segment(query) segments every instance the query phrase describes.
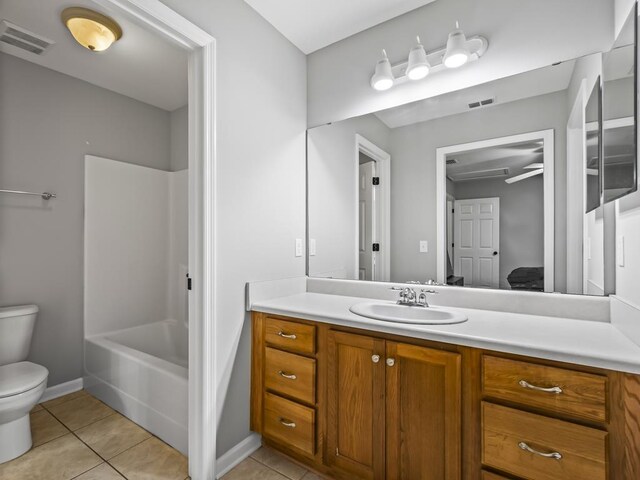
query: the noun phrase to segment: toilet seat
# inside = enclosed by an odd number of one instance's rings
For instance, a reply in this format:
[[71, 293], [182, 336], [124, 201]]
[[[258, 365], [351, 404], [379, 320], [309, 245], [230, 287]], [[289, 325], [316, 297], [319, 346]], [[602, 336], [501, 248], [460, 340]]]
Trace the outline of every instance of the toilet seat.
[[26, 392], [35, 388], [47, 380], [48, 371], [45, 367], [29, 362], [24, 361], [0, 366], [0, 399], [17, 395]]

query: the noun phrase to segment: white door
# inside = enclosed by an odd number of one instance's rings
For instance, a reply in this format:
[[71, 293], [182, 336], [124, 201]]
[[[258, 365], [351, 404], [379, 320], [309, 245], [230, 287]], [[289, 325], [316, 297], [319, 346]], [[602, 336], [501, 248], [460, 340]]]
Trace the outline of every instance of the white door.
[[491, 288], [499, 288], [499, 198], [485, 198], [480, 199], [456, 200], [454, 208], [454, 275], [464, 277], [464, 286]]
[[374, 195], [372, 182], [375, 175], [375, 162], [371, 161], [359, 165], [359, 272], [359, 280], [375, 280], [375, 254], [373, 253], [374, 211]]

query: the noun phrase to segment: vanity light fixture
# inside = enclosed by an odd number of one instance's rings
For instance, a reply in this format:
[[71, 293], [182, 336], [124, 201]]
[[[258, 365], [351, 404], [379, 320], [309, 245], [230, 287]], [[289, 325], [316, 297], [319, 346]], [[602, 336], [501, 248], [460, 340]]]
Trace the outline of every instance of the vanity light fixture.
[[386, 51], [382, 49], [383, 58], [378, 61], [376, 65], [375, 72], [371, 79], [371, 85], [375, 90], [382, 91], [387, 90], [393, 86], [395, 80], [393, 74], [391, 65], [388, 59]]
[[424, 78], [429, 74], [430, 66], [428, 61], [426, 52], [422, 44], [421, 44], [419, 36], [416, 36], [417, 41], [417, 45], [410, 50], [408, 60], [408, 65], [406, 71], [407, 76], [412, 80], [419, 80]]
[[488, 49], [488, 42], [486, 38], [479, 35], [467, 38], [456, 21], [456, 29], [450, 33], [446, 45], [430, 52], [426, 52], [420, 41], [420, 37], [416, 35], [417, 43], [410, 51], [407, 61], [392, 65], [390, 63], [385, 50], [383, 50], [383, 58], [376, 63], [375, 72], [371, 79], [371, 85], [375, 90], [382, 91], [387, 90], [394, 86], [410, 81], [422, 80], [429, 75], [447, 69], [458, 68], [469, 62], [478, 60]]
[[86, 8], [78, 7], [69, 7], [62, 11], [61, 16], [62, 21], [77, 42], [84, 47], [92, 51], [103, 51], [107, 49], [122, 36], [122, 29], [113, 19], [95, 11]]
[[442, 61], [447, 68], [458, 68], [469, 62], [470, 53], [467, 47], [467, 42], [465, 34], [459, 27], [459, 23], [456, 21], [456, 29], [449, 34], [447, 42], [446, 51]]

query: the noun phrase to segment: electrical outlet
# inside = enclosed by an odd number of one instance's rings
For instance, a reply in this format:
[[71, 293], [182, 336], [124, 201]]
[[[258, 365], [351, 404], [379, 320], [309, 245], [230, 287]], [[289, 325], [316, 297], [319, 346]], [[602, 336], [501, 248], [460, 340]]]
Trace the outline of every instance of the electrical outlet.
[[421, 240], [419, 243], [419, 252], [422, 253], [428, 253], [428, 241], [424, 240]]
[[316, 254], [316, 239], [309, 239], [309, 255], [311, 256], [315, 256]]
[[624, 267], [625, 263], [624, 241], [624, 237], [620, 235], [617, 239], [616, 252], [616, 262], [619, 267]]
[[297, 257], [301, 257], [303, 254], [303, 240], [299, 238], [298, 237], [295, 241], [295, 256]]

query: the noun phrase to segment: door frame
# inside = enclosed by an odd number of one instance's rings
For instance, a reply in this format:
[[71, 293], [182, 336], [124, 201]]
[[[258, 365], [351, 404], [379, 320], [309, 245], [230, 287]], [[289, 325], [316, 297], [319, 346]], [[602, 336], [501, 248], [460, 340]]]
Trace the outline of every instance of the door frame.
[[355, 222], [355, 279], [358, 280], [359, 268], [359, 221], [356, 221], [359, 217], [359, 156], [361, 152], [376, 162], [376, 174], [380, 179], [380, 184], [373, 192], [374, 223], [373, 227], [374, 237], [374, 242], [378, 241], [381, 245], [380, 253], [376, 259], [376, 276], [375, 281], [390, 281], [390, 169], [391, 155], [361, 135], [356, 133], [355, 138], [354, 171], [356, 197], [354, 201]]
[[189, 471], [191, 478], [214, 479], [216, 474], [217, 392], [216, 350], [215, 277], [217, 255], [215, 247], [216, 220], [215, 216], [216, 200], [216, 39], [200, 28], [158, 0], [91, 0], [106, 10], [124, 15], [149, 31], [162, 36], [187, 51], [189, 55], [188, 65], [189, 155], [189, 190], [188, 194], [189, 216], [189, 271], [194, 287], [189, 293], [189, 402], [188, 407]]
[[472, 150], [516, 143], [539, 140], [543, 140], [543, 155], [544, 171], [543, 175], [544, 193], [544, 292], [553, 292], [555, 284], [555, 267], [554, 263], [555, 255], [555, 192], [554, 169], [555, 162], [554, 151], [554, 129], [537, 131], [442, 147], [436, 148], [436, 230], [437, 240], [436, 263], [436, 274], [437, 282], [446, 284], [446, 155], [460, 153]]

